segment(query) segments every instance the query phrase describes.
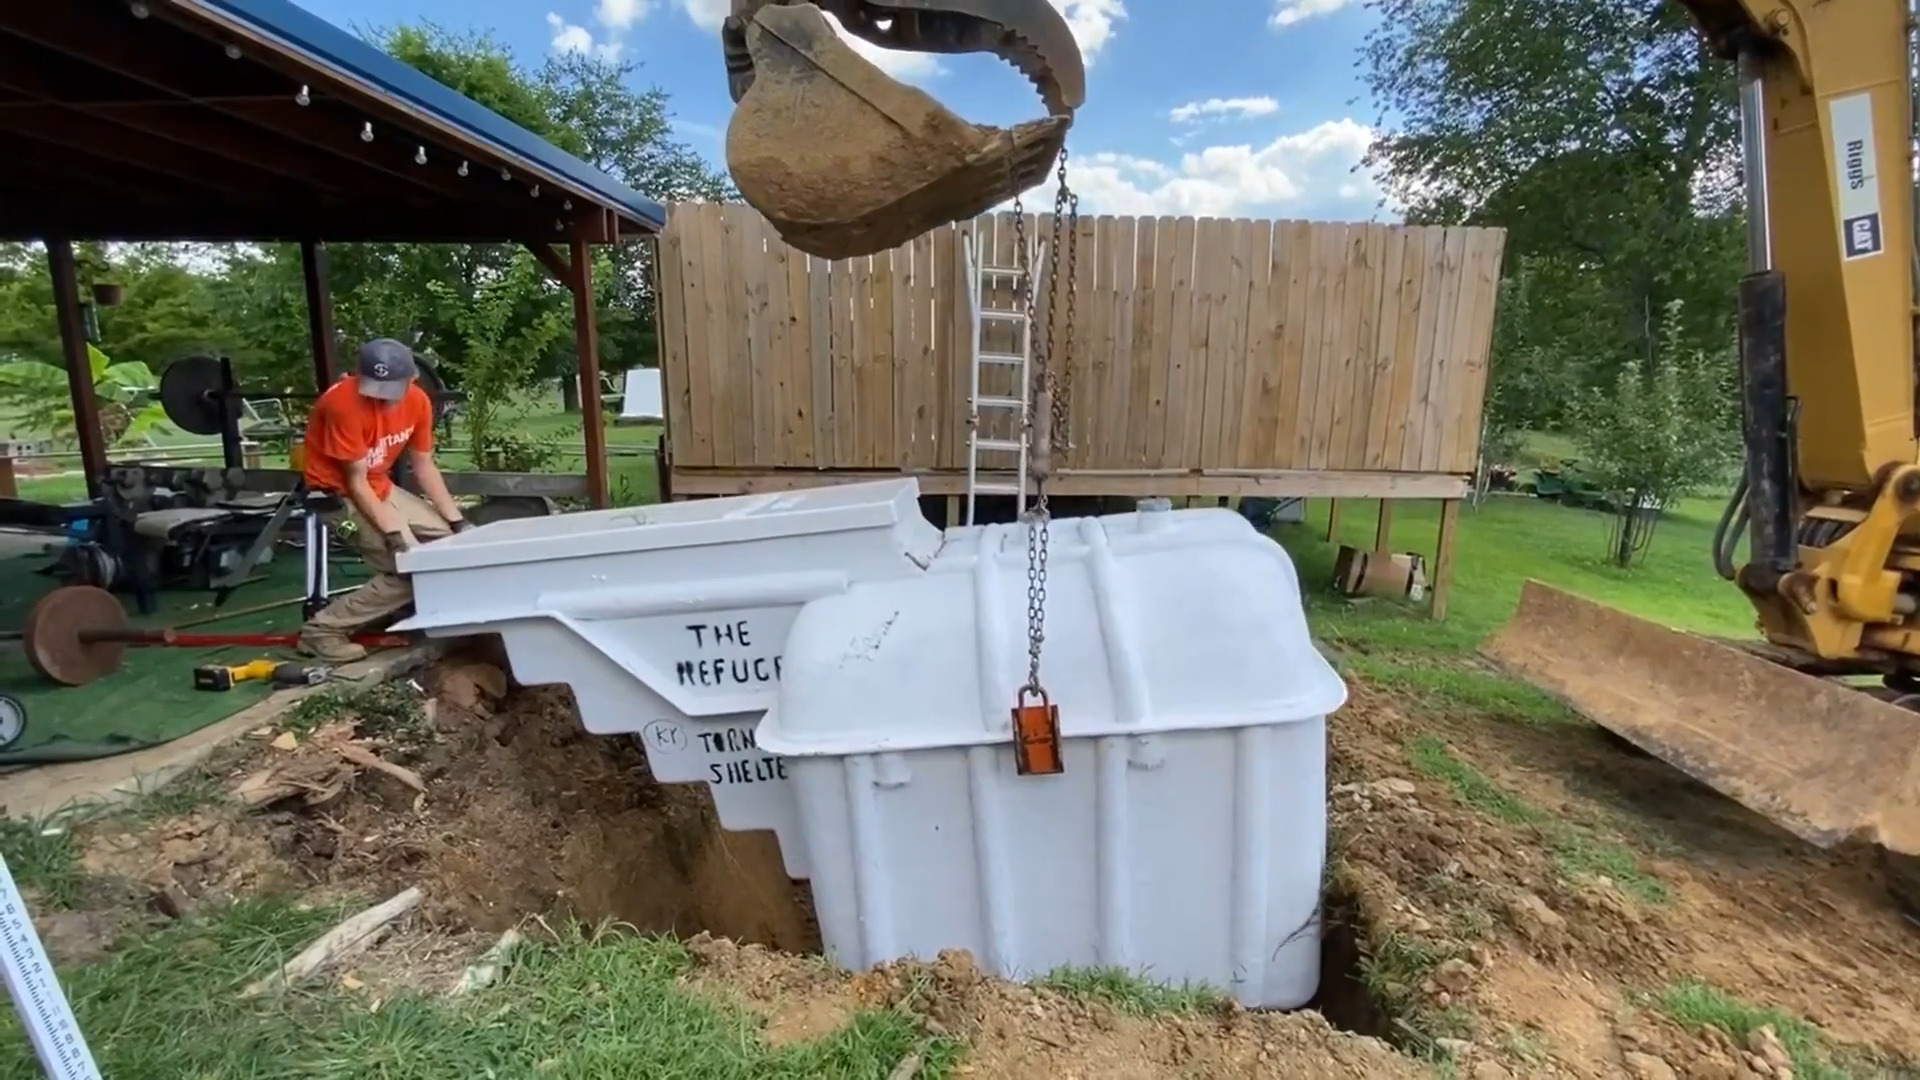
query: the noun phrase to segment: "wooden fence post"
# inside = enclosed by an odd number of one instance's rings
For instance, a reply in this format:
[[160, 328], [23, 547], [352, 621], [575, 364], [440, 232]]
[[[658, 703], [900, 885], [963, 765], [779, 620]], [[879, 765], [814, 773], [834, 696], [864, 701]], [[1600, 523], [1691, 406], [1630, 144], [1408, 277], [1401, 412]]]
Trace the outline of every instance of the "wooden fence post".
[[1431, 615], [1437, 622], [1446, 619], [1452, 578], [1453, 547], [1457, 528], [1460, 503], [1458, 498], [1443, 501], [1438, 533], [1433, 578]]

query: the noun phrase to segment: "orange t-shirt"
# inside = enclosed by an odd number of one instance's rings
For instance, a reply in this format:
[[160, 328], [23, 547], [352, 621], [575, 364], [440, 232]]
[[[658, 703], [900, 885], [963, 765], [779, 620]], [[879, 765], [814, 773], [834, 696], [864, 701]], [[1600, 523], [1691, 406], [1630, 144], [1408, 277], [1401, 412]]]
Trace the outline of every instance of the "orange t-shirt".
[[358, 459], [366, 462], [369, 485], [376, 498], [385, 500], [393, 489], [390, 471], [402, 448], [429, 452], [433, 449], [432, 400], [416, 382], [399, 402], [388, 403], [369, 399], [359, 394], [357, 377], [349, 374], [320, 395], [311, 411], [304, 442], [304, 476], [310, 488], [344, 494], [346, 490], [344, 463]]

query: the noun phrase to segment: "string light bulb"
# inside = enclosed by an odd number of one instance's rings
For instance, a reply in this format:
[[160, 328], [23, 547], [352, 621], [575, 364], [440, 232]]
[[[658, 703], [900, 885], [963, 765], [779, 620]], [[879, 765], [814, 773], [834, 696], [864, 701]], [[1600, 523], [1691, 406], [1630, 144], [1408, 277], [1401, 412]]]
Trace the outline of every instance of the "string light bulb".
[[463, 177], [467, 177], [470, 171], [468, 162], [462, 159], [456, 171], [458, 176]]
[[310, 91], [308, 85], [302, 84], [295, 96], [295, 101], [297, 105], [304, 107], [310, 105], [311, 101]]
[[532, 198], [538, 198], [540, 194], [540, 186], [536, 183], [530, 188], [530, 194]]
[[502, 167], [500, 170], [500, 176], [503, 181], [510, 181], [512, 178], [511, 173], [506, 168]]
[[133, 17], [137, 19], [146, 19], [150, 13], [148, 6], [144, 3], [135, 2], [129, 5], [129, 10]]
[[241, 58], [241, 51], [237, 45], [229, 44], [225, 47], [225, 53], [228, 58], [232, 60], [237, 60]]
[[374, 138], [373, 128], [370, 121], [365, 121], [359, 136], [363, 142], [372, 142]]
[[423, 165], [427, 163], [428, 158], [423, 145], [417, 147], [414, 157], [414, 162], [419, 165]]
[[562, 205], [562, 209], [566, 211], [571, 211], [572, 205], [570, 199], [563, 199]]

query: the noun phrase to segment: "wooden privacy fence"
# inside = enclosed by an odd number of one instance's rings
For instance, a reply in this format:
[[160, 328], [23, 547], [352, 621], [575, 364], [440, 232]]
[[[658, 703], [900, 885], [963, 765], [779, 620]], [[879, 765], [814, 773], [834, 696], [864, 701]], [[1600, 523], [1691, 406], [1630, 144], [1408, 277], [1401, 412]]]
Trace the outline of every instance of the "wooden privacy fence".
[[[1247, 478], [1247, 491], [1273, 488], [1258, 481], [1313, 473], [1448, 475], [1447, 492], [1475, 468], [1504, 231], [1481, 228], [1105, 216], [1081, 218], [1056, 275], [1046, 258], [1038, 285], [1036, 336], [1047, 341], [1051, 309], [1064, 333], [1051, 362], [1070, 384], [1071, 449], [1061, 474], [1161, 477], [1156, 493], [1186, 495], [1178, 475]], [[788, 248], [754, 210], [735, 203], [674, 206], [660, 244], [660, 328], [675, 483], [704, 469], [736, 475], [791, 470], [964, 471], [972, 335], [962, 237], [972, 233], [990, 265], [1014, 263], [1014, 217], [1005, 212], [942, 228], [870, 258], [826, 262]], [[1013, 349], [1012, 323], [987, 323], [988, 350]], [[1016, 394], [1005, 368], [992, 370], [984, 394]], [[1037, 242], [1051, 235], [1048, 215], [1027, 215], [1027, 234]], [[1012, 309], [1016, 301], [1005, 287], [987, 291], [982, 307]], [[1307, 494], [1347, 494], [1322, 485]], [[1377, 483], [1350, 494], [1386, 492]]]

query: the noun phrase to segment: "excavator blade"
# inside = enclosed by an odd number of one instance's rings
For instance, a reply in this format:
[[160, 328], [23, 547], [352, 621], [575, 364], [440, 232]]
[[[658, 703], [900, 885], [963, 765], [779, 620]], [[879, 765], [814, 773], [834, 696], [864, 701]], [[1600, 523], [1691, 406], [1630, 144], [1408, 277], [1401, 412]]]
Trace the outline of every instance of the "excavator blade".
[[744, 46], [752, 61], [752, 79], [741, 93], [727, 132], [727, 165], [744, 199], [765, 215], [787, 243], [814, 256], [831, 259], [858, 257], [896, 247], [935, 227], [977, 215], [1043, 180], [1063, 146], [1072, 117], [1060, 115], [1003, 129], [968, 123], [916, 88], [896, 82], [840, 39], [817, 8], [806, 3], [759, 7], [744, 23]]
[[1840, 682], [1808, 675], [1726, 644], [1661, 626], [1528, 580], [1516, 616], [1481, 649], [1500, 666], [1560, 699], [1601, 726], [1814, 844], [1825, 848], [1849, 840], [1867, 841], [1904, 856], [1920, 854], [1920, 714]]

